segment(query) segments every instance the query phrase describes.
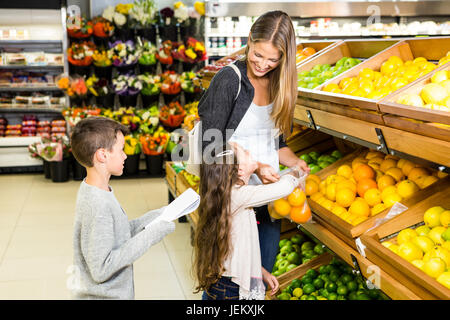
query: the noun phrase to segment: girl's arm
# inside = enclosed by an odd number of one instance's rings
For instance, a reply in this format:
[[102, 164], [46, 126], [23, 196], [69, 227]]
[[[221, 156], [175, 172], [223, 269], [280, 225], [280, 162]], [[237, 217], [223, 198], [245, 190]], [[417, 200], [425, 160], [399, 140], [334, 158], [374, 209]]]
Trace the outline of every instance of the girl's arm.
[[232, 198], [236, 206], [241, 207], [258, 207], [289, 195], [300, 183], [300, 179], [290, 174], [283, 175], [278, 182], [260, 185], [245, 185], [236, 189], [237, 193]]
[[279, 287], [279, 283], [276, 277], [268, 272], [264, 267], [262, 267], [262, 271], [263, 281], [272, 289], [271, 294], [271, 295], [275, 295]]
[[310, 172], [310, 169], [305, 161], [298, 158], [292, 150], [288, 147], [283, 147], [278, 150], [279, 156], [279, 162], [283, 165], [284, 165], [288, 167], [297, 167], [298, 169], [308, 173]]

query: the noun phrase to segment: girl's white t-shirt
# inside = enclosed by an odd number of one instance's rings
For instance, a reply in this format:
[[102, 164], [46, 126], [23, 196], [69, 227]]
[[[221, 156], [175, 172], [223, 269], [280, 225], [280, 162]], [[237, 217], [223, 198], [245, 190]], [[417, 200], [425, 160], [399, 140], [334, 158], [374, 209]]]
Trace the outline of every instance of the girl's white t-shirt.
[[[279, 172], [279, 162], [278, 149], [276, 145], [278, 142], [279, 130], [275, 128], [275, 125], [270, 116], [273, 108], [273, 103], [265, 106], [258, 106], [252, 102], [249, 108], [242, 119], [229, 141], [237, 143], [245, 149], [249, 151], [255, 161], [270, 165], [277, 172]], [[255, 173], [250, 178], [249, 184], [261, 184], [260, 180]]]

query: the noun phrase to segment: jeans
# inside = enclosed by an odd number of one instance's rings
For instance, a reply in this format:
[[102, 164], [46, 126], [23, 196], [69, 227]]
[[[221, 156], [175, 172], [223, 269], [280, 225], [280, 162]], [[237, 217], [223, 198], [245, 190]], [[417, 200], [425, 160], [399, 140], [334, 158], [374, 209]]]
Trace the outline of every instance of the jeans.
[[266, 204], [265, 206], [254, 208], [256, 213], [256, 220], [259, 222], [258, 227], [259, 240], [260, 244], [262, 266], [271, 274], [272, 271], [279, 248], [280, 235], [281, 229], [281, 219], [276, 220], [272, 222]]
[[239, 300], [239, 285], [232, 282], [230, 277], [221, 277], [217, 282], [211, 285], [209, 289], [204, 291], [202, 296], [202, 300]]

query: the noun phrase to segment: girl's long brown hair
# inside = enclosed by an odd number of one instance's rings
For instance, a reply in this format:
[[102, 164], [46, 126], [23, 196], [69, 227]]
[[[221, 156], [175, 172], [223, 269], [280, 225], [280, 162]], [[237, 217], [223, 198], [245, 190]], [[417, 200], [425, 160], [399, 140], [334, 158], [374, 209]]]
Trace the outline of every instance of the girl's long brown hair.
[[[298, 91], [297, 84], [296, 57], [296, 45], [295, 32], [290, 17], [285, 12], [279, 11], [270, 11], [259, 17], [251, 27], [249, 41], [251, 43], [268, 41], [281, 52], [281, 60], [279, 66], [268, 74], [270, 85], [270, 99], [273, 103], [273, 108], [271, 116], [275, 123], [275, 127], [278, 128], [285, 138], [290, 137], [296, 99]], [[248, 46], [247, 46], [244, 60], [247, 61]]]
[[223, 163], [205, 164], [200, 164], [200, 180], [199, 193], [201, 198], [198, 210], [199, 218], [195, 231], [193, 255], [194, 253], [193, 273], [198, 282], [198, 286], [195, 289], [195, 293], [207, 289], [220, 278], [224, 271], [223, 265], [230, 252], [230, 207], [232, 186], [239, 182], [238, 173], [238, 166], [236, 158], [234, 154], [230, 154], [222, 157]]

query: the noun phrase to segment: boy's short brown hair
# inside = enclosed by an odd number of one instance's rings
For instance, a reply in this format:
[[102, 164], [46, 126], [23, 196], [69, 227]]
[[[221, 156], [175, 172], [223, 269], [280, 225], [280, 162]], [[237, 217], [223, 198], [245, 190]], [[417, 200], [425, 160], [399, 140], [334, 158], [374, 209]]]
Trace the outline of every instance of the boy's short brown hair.
[[129, 134], [129, 129], [125, 126], [111, 119], [104, 117], [91, 117], [84, 119], [77, 123], [71, 135], [71, 144], [72, 152], [76, 160], [82, 165], [86, 167], [93, 167], [93, 157], [96, 151], [101, 148], [111, 150], [117, 138], [117, 132], [121, 131], [125, 137], [125, 135]]

